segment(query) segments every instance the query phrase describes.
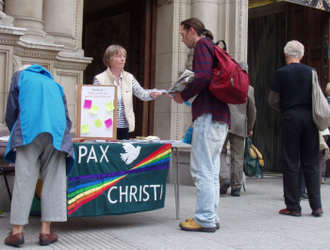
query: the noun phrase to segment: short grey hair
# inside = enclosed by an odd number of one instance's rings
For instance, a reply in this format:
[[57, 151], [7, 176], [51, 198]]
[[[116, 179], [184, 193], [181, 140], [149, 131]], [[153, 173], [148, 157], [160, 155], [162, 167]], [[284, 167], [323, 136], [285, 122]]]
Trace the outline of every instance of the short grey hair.
[[296, 40], [291, 40], [293, 41], [289, 41], [284, 48], [284, 54], [286, 54], [290, 57], [292, 57], [296, 58], [301, 59], [304, 54], [304, 45], [298, 41]]
[[330, 82], [328, 83], [327, 84], [325, 88], [325, 93], [326, 97], [330, 96]]
[[239, 63], [239, 64], [243, 70], [246, 70], [244, 71], [248, 72], [248, 64], [246, 62], [242, 61], [240, 62]]

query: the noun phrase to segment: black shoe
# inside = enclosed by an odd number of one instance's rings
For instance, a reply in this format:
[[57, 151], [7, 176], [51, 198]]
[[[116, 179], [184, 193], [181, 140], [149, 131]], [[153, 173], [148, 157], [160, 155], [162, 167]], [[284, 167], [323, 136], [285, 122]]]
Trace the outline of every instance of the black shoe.
[[308, 200], [308, 194], [306, 193], [301, 193], [300, 195], [300, 199], [303, 200]]
[[223, 182], [222, 183], [220, 187], [220, 194], [227, 194], [227, 189], [230, 187], [230, 183], [229, 179], [222, 179], [224, 180], [219, 183]]
[[236, 190], [232, 190], [231, 193], [232, 196], [240, 197], [240, 189], [234, 189]]
[[313, 210], [311, 214], [315, 216], [316, 217], [318, 217], [322, 215], [323, 214], [323, 210], [321, 208], [319, 209]]

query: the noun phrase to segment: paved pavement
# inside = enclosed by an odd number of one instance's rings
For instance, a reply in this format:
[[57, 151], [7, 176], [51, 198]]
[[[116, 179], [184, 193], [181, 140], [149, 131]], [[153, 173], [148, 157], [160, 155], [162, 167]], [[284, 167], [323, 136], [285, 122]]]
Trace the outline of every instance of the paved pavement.
[[[219, 209], [221, 229], [214, 233], [186, 232], [179, 229], [179, 221], [175, 219], [174, 188], [172, 184], [167, 184], [166, 200], [164, 209], [147, 212], [118, 216], [112, 216], [71, 218], [65, 223], [53, 223], [52, 229], [59, 234], [59, 242], [41, 248], [38, 244], [38, 240], [40, 224], [39, 217], [30, 216], [30, 224], [24, 227], [25, 243], [21, 249], [158, 249], [254, 249], [330, 249], [330, 178], [321, 187], [324, 216], [317, 218], [310, 215], [311, 211], [307, 200], [300, 201], [303, 209], [301, 218], [281, 215], [277, 212], [284, 207], [282, 188], [282, 176], [278, 174], [267, 174], [264, 179], [248, 178], [246, 187], [247, 191], [242, 193], [241, 197], [233, 197], [229, 195], [221, 196]], [[195, 187], [180, 185], [180, 215], [181, 219], [192, 217], [195, 209], [196, 193]], [[11, 229], [9, 222], [9, 213], [0, 215], [0, 234], [3, 240]], [[15, 249], [0, 243], [0, 249]]]

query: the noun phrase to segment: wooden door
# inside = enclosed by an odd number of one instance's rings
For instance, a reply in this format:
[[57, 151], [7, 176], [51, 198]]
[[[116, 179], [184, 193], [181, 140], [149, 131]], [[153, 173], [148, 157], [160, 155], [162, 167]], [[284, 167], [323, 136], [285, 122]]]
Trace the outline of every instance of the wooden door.
[[285, 8], [284, 11], [277, 13], [259, 17], [250, 17], [248, 24], [248, 59], [250, 84], [254, 87], [257, 111], [257, 114], [252, 141], [263, 155], [265, 163], [265, 170], [273, 172], [281, 172], [281, 164], [280, 160], [281, 148], [279, 133], [280, 135], [280, 114], [268, 105], [268, 98], [273, 78], [277, 69], [285, 66], [285, 59], [283, 49], [285, 42]]
[[[142, 87], [146, 89], [152, 89], [155, 85], [154, 79], [155, 65], [155, 50], [156, 4], [156, 0], [131, 0], [131, 1], [113, 6], [113, 5], [96, 12], [84, 14], [83, 48], [87, 57], [93, 57], [93, 62], [86, 69], [84, 73], [84, 84], [92, 84], [94, 76], [104, 71], [106, 68], [103, 63], [103, 55], [107, 47], [112, 44], [121, 44], [127, 51], [127, 58], [125, 70], [133, 74]], [[129, 135], [132, 138], [139, 134], [145, 136], [153, 134], [153, 122], [154, 102], [144, 102], [133, 96], [133, 104], [136, 122], [135, 131]]]
[[[314, 67], [317, 71], [324, 91], [326, 83], [330, 82], [329, 75], [328, 50], [329, 30], [329, 12], [319, 10], [295, 4], [281, 2], [274, 4], [270, 7], [260, 7], [258, 11], [253, 12], [249, 10], [248, 37], [248, 57], [250, 84], [255, 88], [256, 105], [258, 112], [254, 129], [253, 141], [263, 155], [265, 160], [266, 171], [282, 172], [281, 163], [280, 113], [272, 109], [268, 104], [268, 97], [273, 78], [277, 69], [286, 65], [283, 49], [286, 43], [291, 40], [297, 40], [303, 43], [305, 47], [305, 54], [302, 63]], [[253, 16], [253, 14], [262, 13], [266, 11], [271, 14]]]
[[305, 54], [302, 63], [315, 68], [318, 74], [323, 90], [325, 89], [325, 85], [329, 82], [329, 71], [328, 54], [329, 32], [329, 12], [294, 4], [288, 4], [287, 28], [288, 34], [288, 40], [299, 40], [305, 47]]
[[[155, 70], [155, 34], [156, 20], [155, 16], [156, 10], [156, 0], [134, 0], [132, 6], [132, 17], [131, 21], [132, 33], [131, 45], [132, 51], [132, 73], [143, 87], [146, 89], [152, 89], [155, 85], [155, 78], [154, 74]], [[143, 136], [147, 136], [153, 134], [153, 126], [154, 102], [144, 102], [135, 97], [133, 102], [136, 122], [135, 125], [135, 131], [129, 135], [130, 137]]]

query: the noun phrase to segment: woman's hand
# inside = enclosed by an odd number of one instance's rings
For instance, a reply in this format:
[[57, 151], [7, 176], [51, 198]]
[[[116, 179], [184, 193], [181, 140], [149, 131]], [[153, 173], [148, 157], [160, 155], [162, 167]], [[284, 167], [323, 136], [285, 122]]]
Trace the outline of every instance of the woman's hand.
[[157, 98], [160, 94], [161, 96], [161, 93], [155, 92], [150, 92], [150, 97], [155, 98]]
[[163, 94], [160, 92], [153, 92], [153, 90], [159, 91], [158, 90], [154, 88], [154, 89], [149, 91], [149, 93], [150, 97], [155, 98], [156, 98], [161, 95]]

